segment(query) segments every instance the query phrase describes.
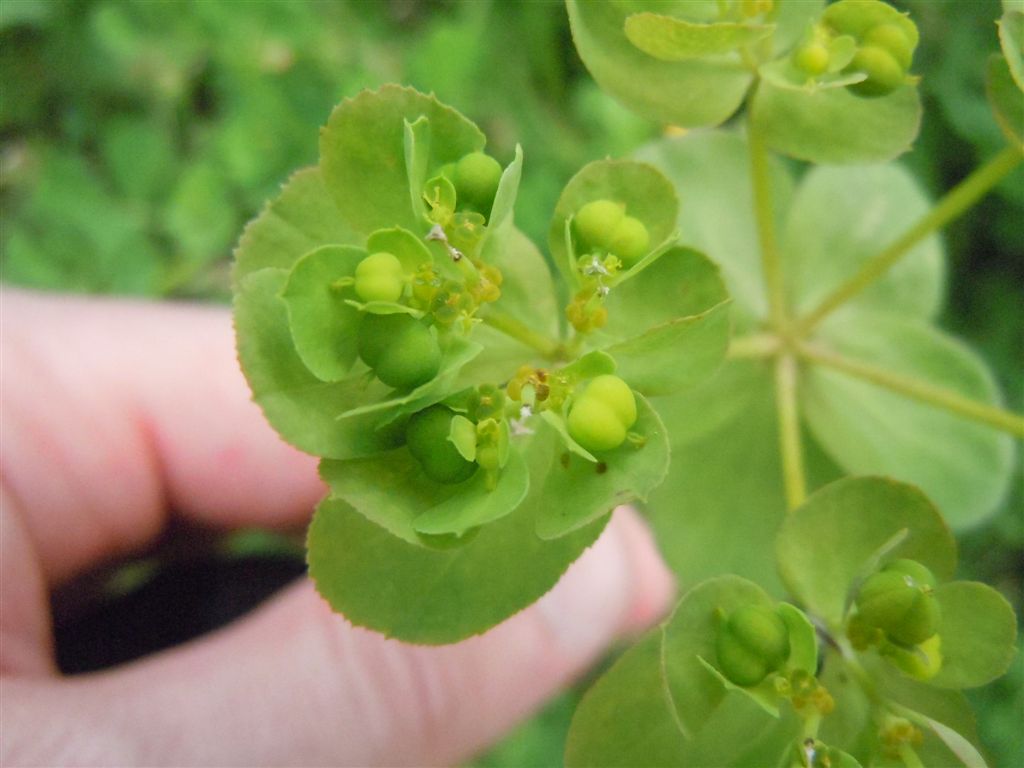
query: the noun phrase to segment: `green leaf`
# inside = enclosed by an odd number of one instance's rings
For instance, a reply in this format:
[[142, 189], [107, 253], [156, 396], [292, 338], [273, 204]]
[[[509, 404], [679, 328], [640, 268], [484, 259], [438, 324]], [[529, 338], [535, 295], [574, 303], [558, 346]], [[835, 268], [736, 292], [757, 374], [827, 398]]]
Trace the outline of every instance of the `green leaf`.
[[692, 738], [703, 728], [714, 711], [726, 697], [727, 692], [716, 675], [709, 671], [701, 660], [717, 664], [715, 646], [720, 621], [738, 608], [751, 605], [773, 608], [776, 602], [758, 585], [736, 576], [723, 576], [702, 582], [684, 595], [665, 624], [662, 660], [669, 699], [682, 730]]
[[777, 607], [777, 611], [784, 621], [789, 631], [790, 653], [785, 668], [801, 670], [813, 675], [817, 674], [818, 664], [818, 641], [816, 629], [803, 611], [788, 603], [782, 602]]
[[432, 256], [424, 241], [411, 232], [401, 228], [396, 227], [374, 231], [367, 239], [366, 249], [368, 253], [389, 252], [397, 258], [406, 274], [413, 274], [423, 264], [432, 262]]
[[430, 122], [424, 115], [413, 121], [403, 120], [403, 152], [412, 212], [417, 220], [425, 214], [425, 207], [422, 195], [427, 176], [430, 157]]
[[633, 9], [620, 3], [566, 0], [574, 43], [579, 54], [590, 73], [602, 88], [631, 108], [649, 119], [686, 126], [712, 126], [725, 121], [740, 105], [752, 78], [736, 55], [721, 59], [698, 59], [674, 62], [659, 61], [634, 46], [626, 36], [624, 22]]
[[1004, 2], [1004, 12], [1001, 18], [997, 23], [1001, 48], [1006, 60], [1013, 79], [1020, 90], [1024, 92], [1024, 9], [1019, 7], [1014, 8], [1008, 3]]
[[657, 627], [619, 658], [613, 666], [588, 691], [574, 713], [566, 743], [565, 768], [619, 768], [630, 765], [645, 765], [681, 768], [685, 767], [684, 738], [665, 697], [661, 663], [662, 645], [662, 629]]
[[582, 446], [569, 434], [566, 420], [561, 414], [550, 411], [544, 411], [539, 415], [557, 434], [562, 444], [569, 453], [562, 459], [564, 466], [569, 463], [569, 454], [574, 454], [595, 466], [599, 460], [588, 450]]
[[585, 203], [600, 199], [608, 199], [625, 205], [626, 214], [639, 218], [647, 228], [651, 243], [661, 243], [673, 232], [679, 207], [675, 189], [659, 170], [650, 165], [633, 161], [599, 160], [584, 166], [568, 183], [559, 198], [549, 230], [549, 245], [554, 262], [569, 285], [575, 285], [575, 261], [571, 262], [566, 245], [566, 224]]
[[529, 477], [525, 463], [517, 451], [511, 451], [509, 462], [501, 473], [496, 486], [490, 489], [486, 472], [478, 470], [469, 480], [450, 485], [438, 483], [425, 475], [420, 465], [405, 448], [371, 457], [347, 461], [322, 461], [319, 472], [331, 490], [331, 497], [345, 502], [368, 519], [411, 544], [433, 546], [439, 541], [433, 537], [446, 534], [462, 537], [469, 530], [507, 515], [523, 501], [529, 488]]
[[400, 416], [412, 413], [442, 400], [454, 391], [461, 388], [455, 384], [465, 366], [481, 353], [481, 347], [478, 343], [460, 336], [453, 336], [442, 343], [442, 355], [440, 369], [433, 379], [407, 392], [386, 389], [385, 393], [371, 398], [365, 398], [336, 416], [337, 420], [345, 420], [376, 413], [384, 415], [386, 424], [392, 423]]
[[998, 54], [993, 54], [989, 57], [986, 73], [986, 92], [989, 103], [999, 126], [1010, 143], [1019, 147], [1024, 143], [1024, 97], [1021, 92], [1021, 88], [1014, 82], [1006, 58]]
[[337, 209], [327, 192], [318, 168], [307, 168], [294, 173], [286, 183], [278, 197], [266, 205], [260, 214], [247, 225], [236, 248], [232, 276], [236, 290], [247, 275], [268, 267], [289, 270], [301, 256], [322, 245], [331, 244], [360, 245], [361, 241], [340, 219]]
[[607, 326], [592, 335], [594, 345], [603, 345], [616, 342], [627, 342], [643, 335], [646, 331], [686, 318], [696, 318], [709, 312], [728, 300], [728, 296], [718, 267], [701, 252], [679, 247], [668, 250], [657, 262], [628, 280], [611, 288], [605, 302], [609, 314]]
[[[889, 474], [916, 484], [934, 501], [954, 528], [973, 525], [990, 515], [1006, 495], [1012, 474], [1015, 454], [1012, 437], [986, 426], [820, 365], [807, 368], [801, 382], [805, 416], [814, 435], [848, 472]], [[846, 357], [867, 363], [896, 374], [902, 374], [960, 394], [978, 402], [997, 405], [1001, 402], [992, 377], [983, 362], [967, 347], [930, 326], [911, 318], [847, 310], [835, 314], [821, 329], [822, 343]]]
[[780, 87], [763, 80], [757, 91], [751, 109], [751, 115], [755, 125], [772, 149], [795, 158], [823, 164], [857, 164], [881, 162], [892, 159], [908, 150], [918, 134], [922, 110], [919, 94], [915, 86], [903, 86], [885, 97], [865, 98], [856, 96], [844, 89], [796, 90]]
[[729, 680], [713, 665], [702, 657], [698, 656], [698, 662], [715, 677], [725, 690], [747, 697], [762, 710], [773, 718], [780, 718], [780, 712], [778, 704], [779, 698], [772, 686], [771, 678], [768, 678], [759, 685], [751, 687], [745, 687], [737, 686]]
[[[401, 540], [340, 501], [328, 499], [320, 504], [308, 534], [309, 571], [321, 595], [351, 622], [409, 642], [432, 644], [450, 643], [487, 630], [533, 602], [550, 589], [575, 559], [597, 539], [607, 519], [599, 521], [577, 532], [550, 542], [539, 539], [534, 532], [536, 514], [550, 502], [538, 492], [536, 482], [526, 500], [510, 515], [482, 528], [465, 546], [449, 549], [430, 549]], [[552, 446], [533, 443], [524, 452], [534, 478], [547, 467]]]
[[632, 44], [645, 53], [662, 61], [679, 61], [729, 53], [763, 39], [773, 32], [773, 27], [759, 24], [744, 24], [727, 22], [710, 24], [693, 23], [682, 19], [660, 14], [646, 12], [628, 16], [625, 20], [624, 32]]
[[529, 488], [529, 476], [525, 462], [517, 451], [513, 450], [508, 453], [508, 460], [498, 477], [496, 485], [491, 489], [486, 471], [478, 471], [462, 492], [425, 511], [414, 520], [414, 527], [417, 532], [432, 535], [454, 534], [460, 537], [471, 529], [494, 521], [512, 512], [525, 497]]
[[234, 318], [239, 359], [255, 400], [270, 423], [286, 441], [306, 452], [314, 455], [341, 459], [372, 454], [395, 446], [395, 436], [386, 430], [377, 431], [375, 417], [367, 416], [339, 422], [335, 418], [344, 406], [387, 391], [383, 386], [370, 387], [364, 375], [356, 375], [335, 383], [324, 382], [316, 378], [295, 352], [288, 321], [286, 305], [279, 295], [289, 276], [285, 270], [266, 269], [251, 274], [243, 280], [235, 299]]
[[485, 138], [472, 122], [434, 98], [403, 87], [389, 85], [374, 91], [365, 91], [345, 101], [334, 110], [320, 136], [320, 166], [325, 184], [345, 222], [356, 231], [366, 234], [381, 228], [400, 226], [415, 232], [423, 228], [418, 219], [419, 208], [413, 209], [410, 204], [409, 178], [405, 165], [404, 124], [425, 117], [430, 123], [430, 166], [434, 168], [457, 160], [466, 154], [483, 149]]
[[[537, 517], [537, 534], [544, 539], [561, 537], [609, 513], [617, 506], [637, 500], [645, 501], [648, 495], [667, 475], [669, 463], [669, 446], [666, 431], [657, 414], [641, 395], [637, 400], [637, 421], [630, 430], [630, 436], [619, 448], [597, 453], [597, 464], [566, 454], [555, 455], [543, 484], [543, 496], [549, 500], [557, 499], [559, 503], [547, 505]], [[636, 445], [633, 439], [634, 434], [639, 436]]]
[[[709, 377], [722, 362], [728, 347], [731, 324], [728, 302], [722, 302], [701, 315], [682, 318], [654, 327], [640, 336], [608, 347], [607, 351], [617, 362], [620, 376], [635, 389], [645, 395], [663, 395], [689, 388]], [[673, 362], [666, 366], [668, 358]]]
[[[792, 201], [782, 234], [781, 245], [784, 271], [788, 278], [788, 291], [796, 313], [809, 312], [831, 291], [857, 273], [867, 261], [904, 233], [909, 222], [918, 220], [931, 210], [929, 202], [911, 175], [896, 164], [864, 167], [816, 167], [804, 177]], [[918, 244], [881, 278], [850, 301], [850, 306], [889, 311], [925, 319], [934, 317], [940, 308], [945, 291], [945, 267], [941, 242], [937, 235], [931, 235]]]
[[957, 581], [938, 585], [934, 593], [941, 609], [940, 629], [942, 666], [938, 674], [928, 682], [932, 685], [948, 688], [969, 688], [983, 685], [1006, 673], [1016, 653], [1016, 617], [1008, 601], [998, 592], [986, 584], [976, 582]]
[[[672, 471], [666, 481], [652, 493], [647, 513], [665, 559], [684, 585], [729, 572], [753, 579], [773, 593], [782, 596], [771, 542], [785, 513], [771, 368], [765, 361], [727, 361], [711, 379], [691, 390], [654, 401], [672, 441]], [[811, 439], [805, 439], [805, 461], [811, 488], [839, 475]]]
[[[680, 241], [706, 254], [720, 269], [729, 294], [735, 300], [734, 313], [738, 328], [746, 329], [768, 314], [756, 224], [752, 207], [753, 192], [750, 182], [750, 160], [745, 139], [736, 133], [719, 131], [693, 134], [680, 138], [661, 140], [648, 145], [637, 153], [638, 158], [657, 166], [672, 182], [683, 196], [678, 218]], [[793, 185], [786, 167], [777, 161], [771, 165], [773, 195], [780, 232], [782, 216], [788, 208]], [[702, 311], [711, 304], [690, 313]]]
[[359, 312], [345, 301], [346, 293], [332, 285], [339, 278], [352, 276], [358, 263], [367, 255], [365, 251], [349, 246], [322, 246], [305, 255], [292, 268], [281, 294], [288, 313], [289, 325], [296, 352], [309, 370], [322, 381], [338, 381], [348, 374], [357, 357], [357, 335]]
[[518, 143], [515, 148], [515, 156], [513, 161], [503, 170], [487, 222], [487, 236], [499, 227], [512, 216], [522, 173], [523, 156], [522, 147]]
[[928, 566], [940, 581], [952, 577], [956, 559], [955, 541], [937, 510], [921, 492], [912, 486], [883, 478], [855, 477], [837, 481], [813, 493], [804, 504], [785, 518], [776, 539], [776, 555], [780, 574], [787, 588], [802, 604], [822, 618], [834, 630], [841, 626], [852, 592], [876, 552], [905, 529], [907, 535], [891, 552], [891, 558], [911, 558]]

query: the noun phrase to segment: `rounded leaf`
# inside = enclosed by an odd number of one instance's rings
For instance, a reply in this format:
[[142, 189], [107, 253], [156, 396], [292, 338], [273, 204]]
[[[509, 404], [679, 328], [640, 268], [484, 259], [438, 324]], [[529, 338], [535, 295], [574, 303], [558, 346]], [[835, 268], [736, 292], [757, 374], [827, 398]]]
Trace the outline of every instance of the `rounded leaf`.
[[344, 101], [333, 111], [320, 137], [320, 167], [325, 185], [335, 202], [340, 215], [355, 231], [367, 234], [381, 228], [398, 226], [415, 231], [423, 229], [419, 212], [412, 208], [405, 158], [405, 125], [425, 116], [429, 122], [430, 140], [429, 167], [439, 167], [483, 148], [486, 139], [473, 123], [432, 96], [423, 95], [410, 88], [388, 85], [376, 91], [364, 91], [355, 97]]
[[940, 513], [916, 487], [879, 477], [856, 477], [836, 481], [813, 493], [804, 504], [785, 518], [777, 536], [775, 548], [779, 571], [786, 586], [798, 600], [820, 616], [835, 630], [841, 625], [853, 592], [859, 581], [876, 569], [881, 559], [910, 558], [927, 565], [940, 581], [952, 577], [956, 559], [956, 544]]
[[349, 373], [357, 356], [357, 333], [361, 314], [345, 300], [353, 295], [350, 287], [340, 288], [335, 282], [342, 278], [351, 278], [367, 255], [364, 250], [350, 246], [330, 245], [318, 248], [308, 253], [295, 263], [281, 292], [281, 297], [287, 309], [290, 329], [296, 352], [310, 371], [322, 381], [339, 381]]
[[534, 532], [534, 514], [545, 501], [535, 493], [511, 514], [483, 528], [465, 546], [435, 550], [405, 541], [365, 518], [342, 501], [327, 499], [318, 507], [307, 538], [310, 573], [321, 595], [351, 622], [404, 641], [427, 644], [449, 644], [487, 630], [532, 603], [551, 588], [569, 566], [598, 536], [607, 520], [601, 520], [573, 534], [554, 541], [541, 541]]
[[783, 154], [799, 159], [822, 164], [861, 164], [888, 161], [907, 151], [918, 135], [922, 111], [920, 97], [915, 86], [903, 86], [886, 95], [875, 98], [861, 98], [842, 88], [799, 90], [779, 86], [764, 80], [758, 88], [751, 108], [752, 119], [770, 147]]
[[640, 50], [626, 37], [625, 25], [631, 9], [623, 3], [566, 0], [574, 43], [582, 60], [602, 89], [645, 117], [662, 122], [688, 126], [716, 125], [724, 121], [740, 106], [752, 77], [737, 57], [692, 59], [681, 61], [662, 61]]

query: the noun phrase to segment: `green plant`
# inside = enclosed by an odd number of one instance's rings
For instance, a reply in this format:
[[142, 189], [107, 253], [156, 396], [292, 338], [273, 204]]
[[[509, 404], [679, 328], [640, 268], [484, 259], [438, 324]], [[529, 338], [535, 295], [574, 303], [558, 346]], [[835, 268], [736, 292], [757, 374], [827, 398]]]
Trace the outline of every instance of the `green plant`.
[[[484, 153], [485, 138], [473, 123], [433, 98], [394, 85], [359, 95], [336, 108], [322, 133], [319, 165], [298, 172], [241, 237], [234, 269], [239, 356], [257, 401], [281, 436], [317, 457], [330, 490], [308, 532], [310, 572], [323, 596], [351, 621], [409, 641], [443, 644], [483, 631], [538, 598], [598, 535], [615, 504], [644, 500], [667, 557], [689, 588], [670, 619], [629, 650], [583, 699], [568, 739], [567, 764], [737, 765], [983, 764], [970, 711], [958, 690], [986, 684], [1007, 670], [1017, 627], [1006, 599], [984, 584], [952, 580], [957, 552], [948, 526], [965, 527], [988, 515], [1006, 491], [1024, 419], [1003, 409], [984, 363], [933, 326], [942, 287], [942, 253], [935, 235], [1021, 162], [1019, 13], [1009, 2], [1002, 24], [1005, 55], [989, 64], [990, 102], [1010, 144], [931, 209], [903, 170], [886, 163], [914, 142], [922, 111], [911, 63], [918, 32], [910, 19], [875, 0], [844, 0], [826, 8], [817, 2], [591, 3], [567, 1], [574, 41], [598, 84], [649, 118], [688, 127], [720, 125], [745, 105], [746, 135], [727, 130], [656, 142], [632, 160], [591, 162], [569, 181], [555, 207], [547, 239], [554, 272], [511, 218], [522, 171], [521, 151], [503, 168]], [[771, 152], [820, 164], [799, 178]]]

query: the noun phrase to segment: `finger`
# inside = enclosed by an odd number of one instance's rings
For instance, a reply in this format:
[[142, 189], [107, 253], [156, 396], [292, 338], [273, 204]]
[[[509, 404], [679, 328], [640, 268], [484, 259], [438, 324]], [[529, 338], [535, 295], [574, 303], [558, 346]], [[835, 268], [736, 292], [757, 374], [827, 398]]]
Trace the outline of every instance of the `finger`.
[[409, 646], [351, 626], [328, 609], [308, 584], [297, 586], [253, 616], [209, 638], [116, 671], [58, 682], [15, 682], [6, 689], [4, 764], [59, 764], [73, 757], [76, 764], [279, 765], [442, 765], [462, 761], [495, 740], [590, 663], [621, 633], [637, 631], [663, 613], [673, 588], [643, 525], [627, 511], [619, 510], [603, 535], [545, 598], [488, 633], [449, 647]]
[[23, 520], [49, 583], [61, 582], [96, 560], [138, 548], [161, 531], [168, 510], [214, 525], [278, 525], [303, 521], [323, 492], [313, 460], [284, 444], [270, 428], [253, 402], [237, 363], [229, 312], [219, 308], [49, 296], [5, 290], [0, 338], [4, 359], [4, 428], [0, 434], [0, 480], [11, 510]]

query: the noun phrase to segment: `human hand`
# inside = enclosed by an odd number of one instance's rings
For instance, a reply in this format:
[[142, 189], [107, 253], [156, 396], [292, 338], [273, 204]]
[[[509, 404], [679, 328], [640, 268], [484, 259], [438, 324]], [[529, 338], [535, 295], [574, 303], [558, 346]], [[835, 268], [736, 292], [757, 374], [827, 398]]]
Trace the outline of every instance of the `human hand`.
[[605, 533], [545, 598], [484, 635], [447, 647], [409, 646], [351, 625], [328, 608], [308, 582], [292, 586], [235, 624], [183, 645], [110, 670], [63, 679], [55, 666], [48, 592], [94, 565], [135, 551], [155, 539], [173, 515], [217, 527], [301, 525], [324, 492], [313, 459], [281, 443], [252, 402], [236, 363], [229, 315], [219, 309], [37, 295], [8, 290], [0, 294], [0, 345], [3, 367], [0, 449], [0, 669], [3, 675], [0, 764], [219, 765], [291, 764], [428, 765], [457, 763], [489, 745], [595, 660], [616, 637], [643, 629], [664, 612], [674, 588], [642, 523], [627, 509], [616, 512]]

